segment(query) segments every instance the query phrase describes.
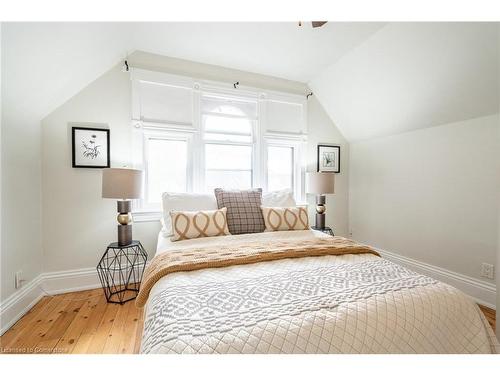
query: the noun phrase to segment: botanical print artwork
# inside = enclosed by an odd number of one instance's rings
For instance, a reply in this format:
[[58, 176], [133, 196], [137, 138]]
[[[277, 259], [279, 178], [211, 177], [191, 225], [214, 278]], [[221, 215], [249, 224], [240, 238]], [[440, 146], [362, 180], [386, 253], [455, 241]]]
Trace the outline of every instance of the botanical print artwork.
[[76, 168], [101, 168], [110, 167], [109, 162], [110, 158], [109, 151], [109, 129], [101, 128], [72, 127], [72, 165]]
[[329, 172], [340, 173], [340, 146], [324, 145], [318, 145], [317, 166], [317, 172]]
[[335, 154], [332, 152], [324, 152], [323, 155], [322, 159], [323, 161], [323, 167], [334, 167], [335, 158]]
[[82, 140], [83, 156], [90, 159], [94, 159], [98, 157], [100, 153], [99, 149], [102, 145], [96, 144], [96, 141], [97, 135], [92, 133], [91, 138], [87, 143], [85, 140]]

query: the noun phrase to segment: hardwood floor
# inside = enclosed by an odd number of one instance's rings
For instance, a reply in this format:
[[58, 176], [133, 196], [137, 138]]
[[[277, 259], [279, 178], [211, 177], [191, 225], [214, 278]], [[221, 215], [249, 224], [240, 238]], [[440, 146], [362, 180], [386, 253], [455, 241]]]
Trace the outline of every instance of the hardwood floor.
[[494, 331], [495, 331], [496, 325], [496, 311], [490, 308], [480, 305], [479, 306], [480, 308], [490, 324], [492, 326], [493, 330]]
[[[45, 297], [39, 302], [21, 319], [0, 338], [0, 353], [73, 353], [77, 354], [88, 353], [109, 353], [120, 354], [139, 353], [143, 322], [142, 310], [136, 308], [133, 301], [120, 305], [107, 303], [101, 289], [64, 294], [55, 296]], [[480, 305], [481, 309], [492, 326], [495, 330], [495, 311]]]
[[124, 305], [108, 304], [101, 289], [45, 297], [40, 301], [19, 321], [0, 337], [0, 353], [124, 353], [138, 353], [140, 345], [143, 324], [142, 309], [138, 309], [132, 300]]

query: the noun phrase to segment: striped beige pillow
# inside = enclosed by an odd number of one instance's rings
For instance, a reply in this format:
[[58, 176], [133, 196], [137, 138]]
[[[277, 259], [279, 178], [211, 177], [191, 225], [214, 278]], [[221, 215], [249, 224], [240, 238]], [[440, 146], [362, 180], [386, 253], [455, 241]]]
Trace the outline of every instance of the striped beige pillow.
[[309, 229], [308, 215], [306, 207], [261, 207], [263, 214], [265, 225], [265, 231], [277, 231], [300, 230], [305, 230]]
[[230, 234], [228, 229], [226, 213], [228, 208], [221, 208], [223, 209], [204, 211], [170, 211], [170, 215], [172, 224], [172, 234], [171, 241], [176, 241], [203, 237], [224, 236]]

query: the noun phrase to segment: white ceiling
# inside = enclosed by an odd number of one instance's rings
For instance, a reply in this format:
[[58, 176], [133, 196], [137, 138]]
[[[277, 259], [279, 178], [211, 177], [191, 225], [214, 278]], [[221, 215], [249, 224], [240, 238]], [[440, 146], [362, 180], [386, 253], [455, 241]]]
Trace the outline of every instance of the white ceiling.
[[498, 37], [496, 24], [459, 23], [410, 23], [406, 24], [358, 23], [330, 23], [313, 30], [308, 22], [302, 28], [293, 23], [184, 23], [2, 23], [2, 102], [4, 109], [40, 120], [118, 62], [128, 53], [138, 50], [308, 83], [329, 115], [349, 141], [362, 139], [451, 122], [498, 112]]
[[328, 23], [322, 27], [313, 29], [308, 21], [300, 28], [297, 23], [286, 22], [260, 23], [251, 22], [243, 23], [139, 23], [134, 25], [134, 48], [148, 52], [258, 73], [306, 83], [319, 71], [338, 60], [344, 54], [361, 43], [372, 34], [385, 25], [381, 23]]
[[25, 115], [27, 110], [41, 119], [134, 50], [138, 50], [294, 80], [307, 82], [314, 73], [332, 63], [384, 25], [379, 23], [330, 23], [313, 31], [309, 23], [299, 28], [297, 23], [211, 23], [160, 23], [2, 23], [2, 47], [4, 78], [2, 84], [5, 92], [3, 102], [10, 109], [16, 109]]
[[309, 84], [315, 94], [339, 129], [349, 141], [354, 141], [387, 135], [489, 115], [499, 112], [499, 57], [498, 24], [492, 23], [393, 23], [386, 26], [326, 69], [318, 73]]
[[2, 23], [2, 102], [4, 110], [40, 120], [117, 63], [124, 55], [129, 45], [123, 37], [123, 29], [112, 24], [100, 23], [87, 24], [51, 23]]

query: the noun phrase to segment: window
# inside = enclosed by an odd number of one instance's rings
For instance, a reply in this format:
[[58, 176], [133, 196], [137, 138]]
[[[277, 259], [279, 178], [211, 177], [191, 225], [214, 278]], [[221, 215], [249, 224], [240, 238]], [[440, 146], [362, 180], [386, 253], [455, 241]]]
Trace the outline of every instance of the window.
[[162, 193], [166, 191], [185, 192], [188, 186], [187, 171], [188, 162], [187, 158], [188, 154], [188, 143], [186, 139], [166, 138], [161, 138], [153, 136], [145, 137], [145, 153], [147, 157], [145, 161], [145, 180], [144, 207], [154, 207], [160, 205]]
[[205, 144], [205, 175], [206, 191], [213, 191], [214, 188], [221, 187], [229, 189], [246, 189], [252, 187], [252, 146], [244, 145]]
[[270, 92], [241, 87], [236, 90], [231, 86], [212, 82], [198, 82], [188, 77], [175, 76], [156, 72], [133, 70], [132, 75], [132, 149], [135, 167], [144, 170], [143, 199], [137, 203], [134, 210], [140, 220], [158, 219], [161, 208], [161, 197], [163, 192], [213, 192], [213, 188], [243, 189], [260, 186], [266, 191], [289, 189], [293, 190], [297, 201], [302, 202], [304, 198], [303, 184], [305, 167], [304, 148], [307, 133], [304, 97], [284, 93]]
[[293, 189], [294, 185], [294, 148], [289, 146], [268, 146], [267, 153], [267, 190], [269, 191], [285, 189]]
[[205, 189], [208, 193], [217, 187], [232, 189], [242, 189], [251, 188], [253, 184], [253, 129], [256, 118], [257, 103], [253, 102], [237, 100], [221, 97], [204, 96], [201, 100], [203, 133], [205, 156]]
[[252, 122], [247, 119], [241, 118], [231, 118], [219, 116], [207, 115], [203, 115], [204, 125], [204, 138], [208, 141], [215, 140], [230, 142], [252, 142]]

